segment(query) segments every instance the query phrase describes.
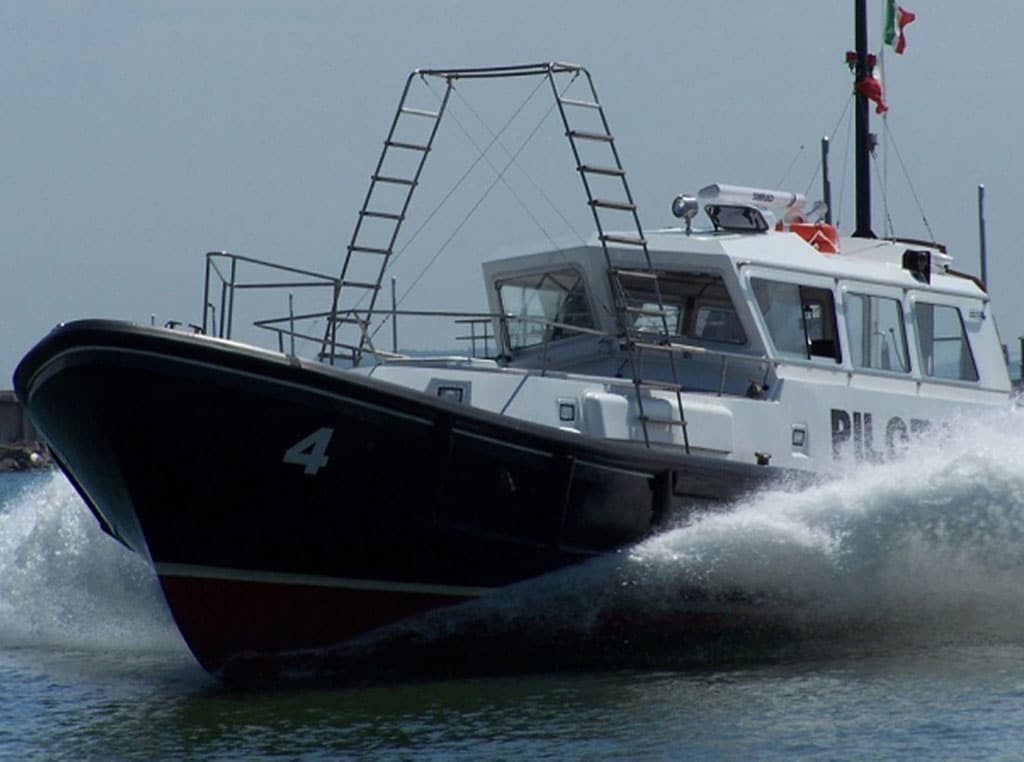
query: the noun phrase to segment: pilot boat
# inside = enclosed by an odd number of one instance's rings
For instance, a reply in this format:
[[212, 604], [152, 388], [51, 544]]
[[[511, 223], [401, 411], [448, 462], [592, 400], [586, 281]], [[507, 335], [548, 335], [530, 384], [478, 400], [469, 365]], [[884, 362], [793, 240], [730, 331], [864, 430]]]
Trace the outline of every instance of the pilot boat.
[[[407, 81], [338, 277], [224, 253], [207, 254], [204, 320], [192, 331], [91, 319], [58, 326], [25, 356], [15, 372], [15, 388], [60, 466], [108, 533], [152, 563], [177, 626], [200, 664], [215, 673], [240, 660], [323, 648], [622, 549], [701, 511], [723, 506], [768, 484], [826, 478], [848, 462], [898, 458], [920, 438], [948, 434], [960, 416], [1011, 405], [1011, 385], [987, 293], [977, 280], [953, 270], [951, 256], [937, 243], [876, 238], [871, 230], [866, 97], [858, 90], [858, 216], [855, 234], [844, 237], [799, 194], [718, 183], [674, 200], [678, 227], [644, 230], [603, 108], [587, 70], [573, 63], [415, 71]], [[528, 249], [483, 263], [488, 312], [452, 316], [472, 338], [471, 351], [458, 356], [409, 356], [376, 347], [374, 325], [439, 315], [380, 307], [389, 262], [456, 82], [532, 76], [548, 83], [596, 231], [588, 241], [569, 247]], [[287, 279], [281, 288], [315, 287], [327, 296], [324, 335], [296, 332], [297, 315], [258, 321], [278, 343], [266, 349], [234, 339], [234, 307], [245, 267], [266, 270]], [[422, 108], [412, 94], [425, 81], [443, 90], [438, 107]], [[869, 74], [861, 25], [852, 67], [858, 82]], [[295, 356], [295, 337], [317, 342], [316, 357]], [[396, 154], [406, 158], [404, 175], [389, 168]], [[421, 125], [420, 137], [408, 138], [408, 124]], [[584, 89], [569, 96], [567, 81]]]

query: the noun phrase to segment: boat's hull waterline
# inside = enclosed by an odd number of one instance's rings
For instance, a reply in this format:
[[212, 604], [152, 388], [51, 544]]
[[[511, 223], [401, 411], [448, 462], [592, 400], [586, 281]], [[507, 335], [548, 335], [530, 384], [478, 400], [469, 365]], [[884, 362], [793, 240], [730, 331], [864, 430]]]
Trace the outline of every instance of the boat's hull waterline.
[[350, 373], [201, 336], [112, 322], [88, 321], [58, 327], [29, 353], [16, 371], [16, 389], [62, 466], [110, 534], [152, 561], [178, 626], [199, 662], [214, 672], [236, 657], [325, 647], [429, 610], [465, 601], [623, 547], [650, 534], [688, 508], [731, 500], [779, 476], [773, 469], [659, 452], [636, 443], [602, 441], [485, 413]]

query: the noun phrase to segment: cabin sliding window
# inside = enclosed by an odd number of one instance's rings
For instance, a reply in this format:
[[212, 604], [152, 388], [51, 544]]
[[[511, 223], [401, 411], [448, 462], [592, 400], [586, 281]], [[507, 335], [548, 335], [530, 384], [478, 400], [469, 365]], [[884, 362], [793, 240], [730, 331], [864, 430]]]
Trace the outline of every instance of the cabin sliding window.
[[936, 378], [966, 381], [978, 381], [978, 375], [959, 310], [955, 307], [921, 302], [917, 302], [914, 307], [915, 325], [922, 362], [924, 375]]
[[511, 349], [515, 350], [540, 344], [547, 340], [555, 340], [579, 334], [570, 328], [549, 325], [553, 322], [583, 328], [594, 328], [594, 323], [582, 277], [576, 270], [568, 269], [503, 279], [496, 283], [502, 312], [516, 317], [507, 324]]
[[[662, 334], [667, 321], [668, 332], [675, 336], [707, 341], [740, 344], [746, 343], [746, 338], [729, 294], [721, 277], [715, 274], [662, 271], [657, 273], [657, 279], [644, 272], [633, 273], [621, 272], [616, 274], [624, 292], [634, 330]], [[665, 323], [658, 305], [656, 283], [660, 289]]]
[[841, 363], [842, 355], [837, 337], [834, 301], [831, 289], [806, 286], [751, 277], [751, 283], [759, 307], [777, 353], [783, 356], [809, 358], [826, 357]]
[[846, 321], [852, 364], [857, 368], [908, 373], [910, 369], [901, 304], [897, 299], [863, 294], [848, 293], [844, 296]]

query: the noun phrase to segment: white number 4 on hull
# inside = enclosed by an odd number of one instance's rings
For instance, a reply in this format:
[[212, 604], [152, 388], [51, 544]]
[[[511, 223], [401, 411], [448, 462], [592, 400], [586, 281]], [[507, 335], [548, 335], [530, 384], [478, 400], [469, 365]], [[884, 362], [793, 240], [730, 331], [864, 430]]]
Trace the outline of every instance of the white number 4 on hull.
[[286, 450], [283, 457], [284, 463], [304, 466], [304, 474], [309, 475], [316, 475], [319, 470], [327, 465], [329, 459], [326, 454], [327, 447], [334, 432], [333, 428], [323, 427], [298, 442]]

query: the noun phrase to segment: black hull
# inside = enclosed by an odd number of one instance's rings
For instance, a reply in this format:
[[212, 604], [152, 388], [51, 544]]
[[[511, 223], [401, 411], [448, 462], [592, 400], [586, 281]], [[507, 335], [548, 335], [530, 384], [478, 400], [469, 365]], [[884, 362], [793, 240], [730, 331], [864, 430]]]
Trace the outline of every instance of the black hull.
[[779, 475], [771, 469], [655, 451], [627, 443], [602, 442], [452, 404], [387, 384], [206, 337], [110, 322], [87, 321], [58, 327], [26, 356], [15, 373], [15, 388], [60, 464], [109, 533], [153, 562], [178, 626], [200, 663], [213, 672], [240, 654], [284, 652], [333, 645], [381, 626], [570, 565], [641, 540], [681, 510], [732, 500]]

